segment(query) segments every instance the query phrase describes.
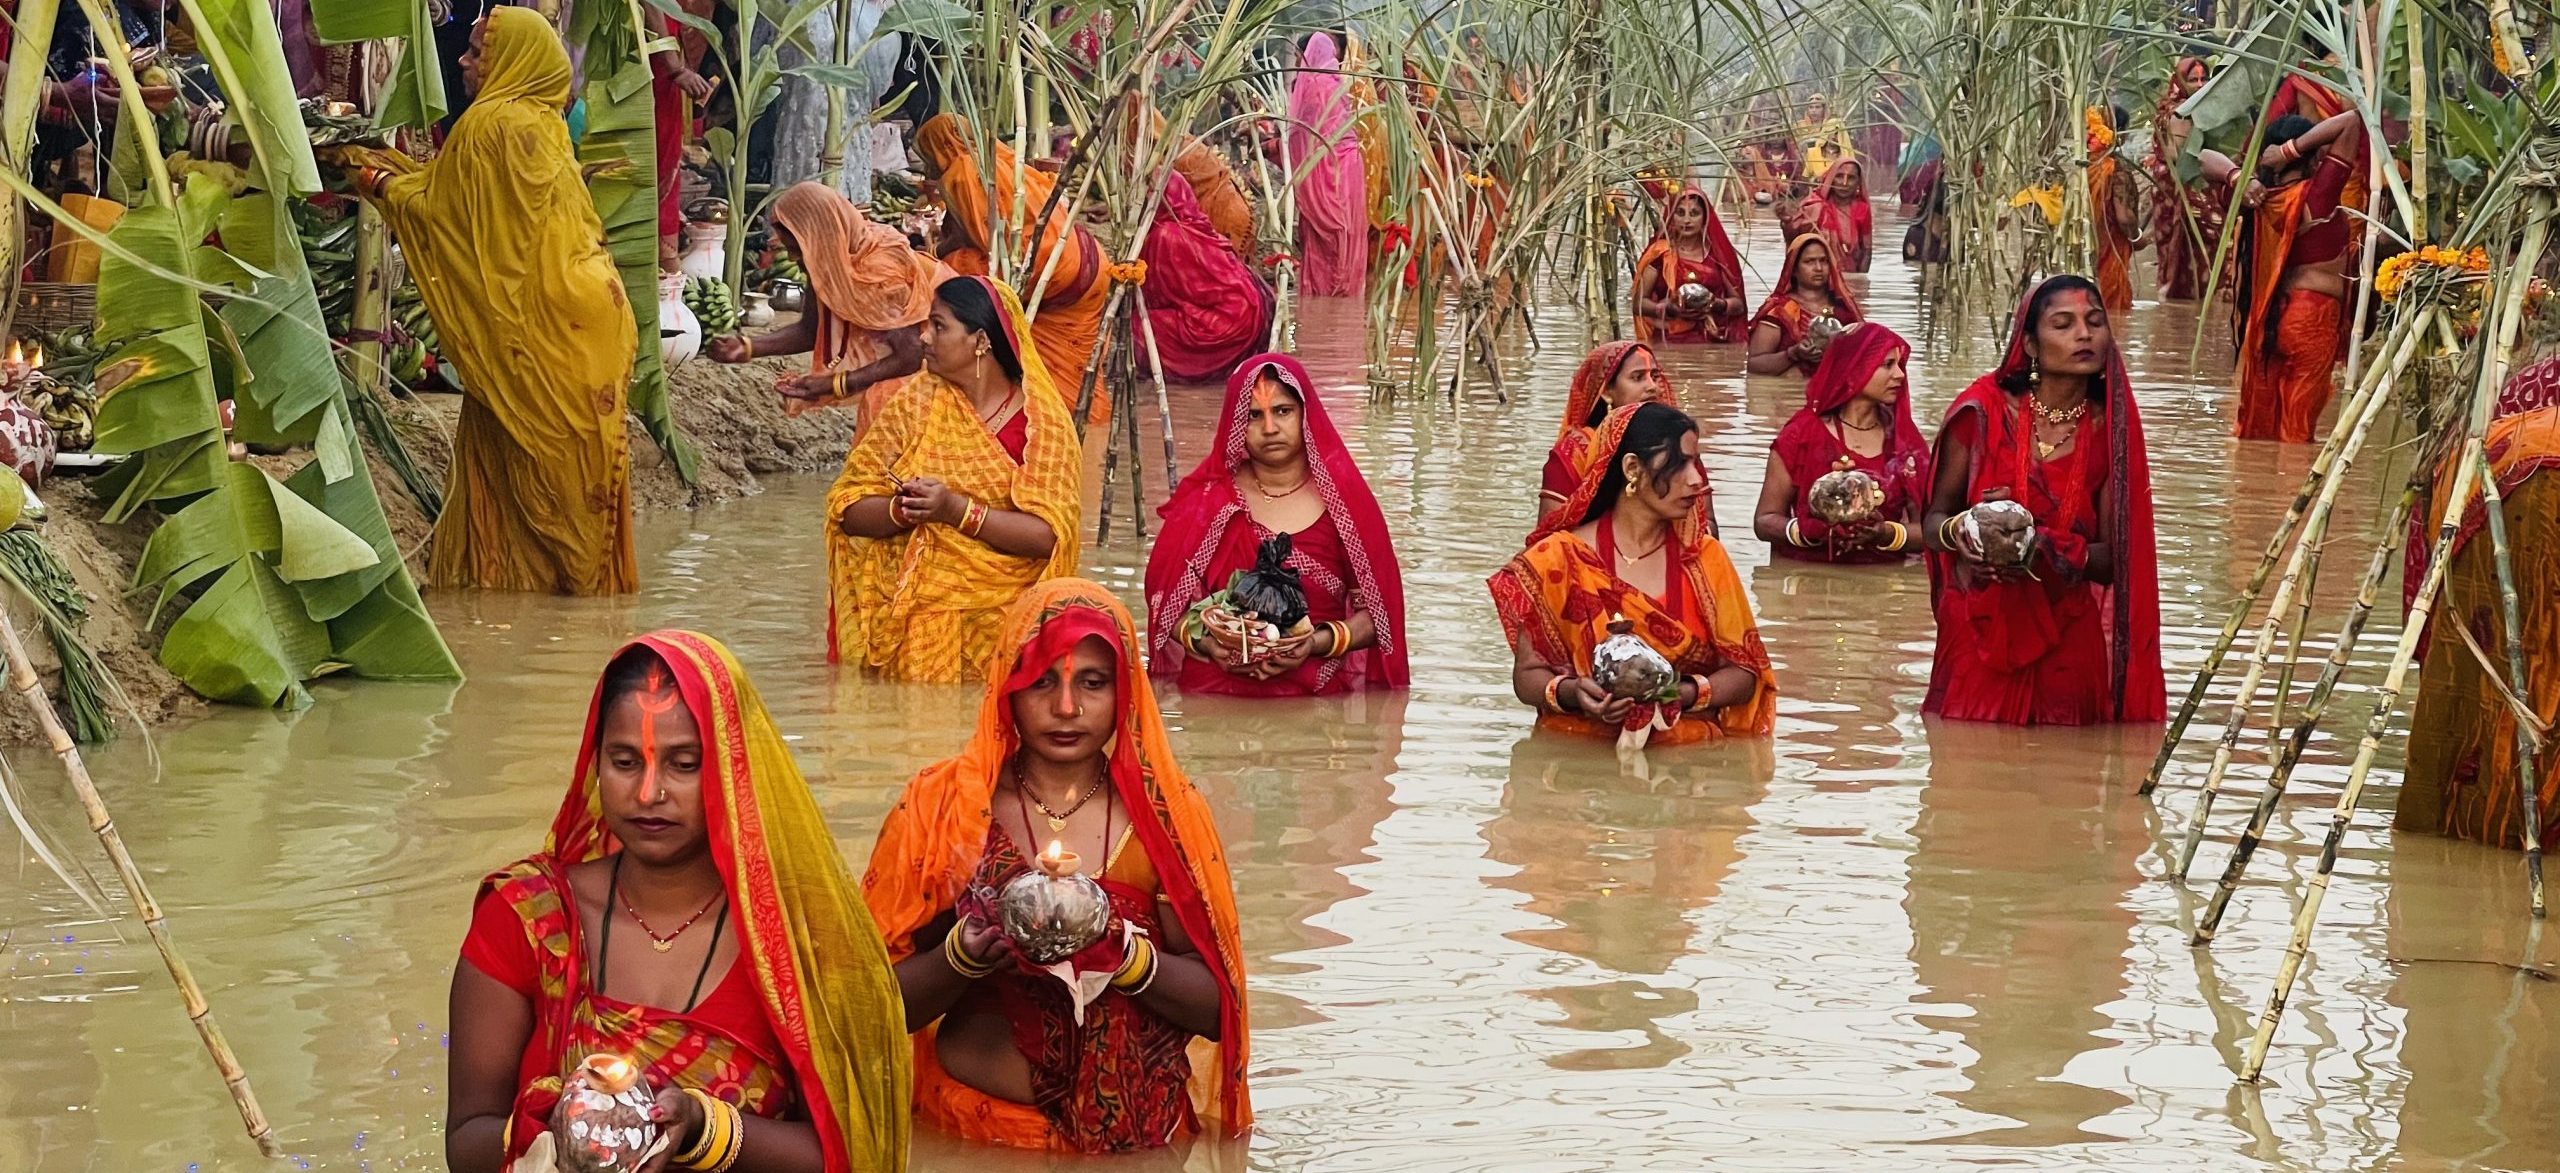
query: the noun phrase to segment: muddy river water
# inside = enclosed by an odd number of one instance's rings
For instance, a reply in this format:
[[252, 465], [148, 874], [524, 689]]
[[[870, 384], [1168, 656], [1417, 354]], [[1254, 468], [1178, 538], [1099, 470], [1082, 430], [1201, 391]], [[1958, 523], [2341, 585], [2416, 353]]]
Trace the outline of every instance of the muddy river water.
[[[2323, 736], [2214, 949], [2185, 943], [2208, 886], [2163, 878], [2210, 743], [2192, 740], [2158, 807], [2133, 795], [2158, 733], [1934, 725], [1919, 718], [1933, 633], [1921, 570], [1773, 566], [1746, 528], [1770, 438], [1801, 395], [1796, 381], [1743, 378], [1738, 351], [1665, 356], [1704, 437], [1721, 513], [1784, 689], [1774, 740], [1658, 754], [1627, 769], [1602, 746], [1530, 737], [1482, 583], [1529, 526], [1535, 479], [1578, 351], [1570, 306], [1540, 310], [1548, 348], [1515, 364], [1513, 401], [1363, 403], [1355, 306], [1310, 306], [1302, 346], [1387, 510], [1410, 595], [1415, 684], [1407, 696], [1260, 704], [1167, 698], [1177, 753], [1218, 807], [1236, 871], [1253, 992], [1256, 1138], [1136, 1166], [1323, 1170], [2552, 1168], [2560, 1165], [2560, 986], [2513, 969], [2560, 953], [2530, 933], [2513, 855], [2389, 833], [2397, 773], [2386, 770], [2353, 828], [2264, 1085], [2237, 1086], [2232, 1075], [2281, 953], [2353, 740]], [[644, 519], [642, 594], [616, 602], [441, 595], [431, 602], [471, 677], [461, 688], [328, 683], [301, 714], [230, 711], [161, 737], [159, 775], [130, 737], [93, 764], [298, 1167], [374, 1171], [441, 1168], [446, 990], [476, 878], [535, 847], [562, 791], [593, 676], [619, 639], [658, 626], [698, 627], [730, 641], [771, 703], [858, 871], [880, 817], [912, 770], [955, 749], [975, 708], [971, 690], [868, 684], [825, 665], [818, 478], [726, 505]], [[0, 1170], [235, 1171], [258, 1163], [138, 924], [103, 925], [13, 850], [0, 878]], [[2191, 310], [2145, 304], [2126, 333], [2157, 477], [2165, 645], [2175, 694], [2201, 657], [2311, 454], [2228, 440], [2229, 396]], [[16, 754], [36, 814], [86, 860], [96, 853], [51, 768]], [[1990, 358], [1920, 358], [1914, 387], [1927, 420]], [[1877, 319], [1915, 327], [1910, 272], [1885, 258], [1865, 291]], [[1135, 604], [1142, 553], [1122, 530], [1088, 564]], [[919, 1137], [917, 1169], [1046, 1168]], [[1214, 389], [1174, 392], [1183, 459], [1205, 447]], [[2337, 533], [2362, 535], [2380, 497], [2369, 475], [2348, 492]], [[1764, 220], [1745, 233], [1758, 291], [1774, 276], [1778, 241]], [[2217, 874], [2243, 805], [2227, 798], [2197, 874]], [[2265, 738], [2249, 737], [2232, 788], [2253, 795]], [[2326, 614], [2348, 593], [2342, 570], [2320, 592]]]

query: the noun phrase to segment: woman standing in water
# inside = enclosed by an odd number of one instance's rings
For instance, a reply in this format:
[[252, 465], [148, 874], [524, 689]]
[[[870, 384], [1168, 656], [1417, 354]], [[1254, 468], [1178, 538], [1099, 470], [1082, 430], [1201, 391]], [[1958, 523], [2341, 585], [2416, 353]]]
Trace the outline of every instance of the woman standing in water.
[[705, 636], [668, 630], [629, 643], [609, 662], [595, 695], [571, 784], [542, 851], [484, 879], [452, 983], [446, 1157], [454, 1173], [497, 1173], [543, 1138], [566, 1079], [593, 1053], [628, 1055], [657, 1090], [675, 1168], [790, 1173], [904, 1169], [910, 1129], [910, 1076], [897, 988], [879, 938], [823, 816], [753, 686], [724, 647]]
[[[959, 755], [920, 771], [883, 822], [862, 886], [895, 964], [913, 1042], [916, 1114], [930, 1127], [968, 1140], [1056, 1152], [1107, 1153], [1159, 1148], [1197, 1133], [1232, 1138], [1250, 1128], [1245, 981], [1234, 894], [1222, 843], [1207, 805], [1173, 760], [1128, 612], [1099, 584], [1060, 578], [1031, 589], [1006, 614], [974, 735]], [[1043, 854], [1074, 853], [1110, 896], [1111, 918], [1100, 941], [1046, 969], [1028, 964], [1001, 927], [992, 897]]]
[[1872, 211], [1860, 162], [1845, 158], [1832, 166], [1817, 189], [1802, 202], [1800, 221], [1790, 232], [1819, 234], [1836, 248], [1835, 266], [1841, 273], [1863, 274], [1869, 271], [1873, 249], [1874, 229]]
[[[1916, 530], [1930, 490], [1928, 442], [1914, 421], [1905, 367], [1911, 351], [1907, 342], [1887, 327], [1871, 322], [1850, 326], [1831, 345], [1808, 382], [1805, 404], [1783, 427], [1774, 441], [1753, 528], [1779, 557], [1854, 564], [1899, 562], [1921, 550]], [[1812, 511], [1809, 491], [1819, 477], [1841, 470], [1861, 470], [1884, 492], [1871, 521], [1832, 526]]]
[[835, 188], [807, 181], [786, 189], [774, 205], [773, 220], [783, 245], [807, 272], [814, 304], [790, 324], [754, 337], [740, 333], [712, 340], [704, 350], [715, 362], [736, 363], [766, 356], [811, 353], [814, 360], [809, 374], [785, 377], [776, 385], [793, 413], [813, 405], [858, 399], [862, 424], [867, 426], [890, 396], [923, 366], [919, 329], [929, 314], [939, 265], [915, 251], [897, 229], [871, 220]]
[[1592, 678], [1594, 650], [1618, 616], [1632, 622], [1634, 633], [1667, 658], [1681, 676], [1676, 698], [1655, 715], [1655, 745], [1676, 745], [1730, 736], [1765, 735], [1773, 729], [1777, 685], [1739, 579], [1702, 515], [1707, 490], [1694, 421], [1674, 408], [1646, 403], [1611, 411], [1597, 438], [1609, 458], [1594, 464], [1569, 500], [1542, 523], [1527, 548], [1488, 582], [1505, 636], [1515, 652], [1514, 695], [1540, 712], [1539, 727], [1590, 736], [1615, 736], [1624, 722], [1646, 718], [1631, 699], [1613, 698]]
[[1788, 246], [1782, 266], [1782, 280], [1752, 319], [1747, 368], [1753, 374], [1809, 373], [1818, 363], [1831, 335], [1815, 328], [1817, 320], [1841, 326], [1862, 320], [1859, 308], [1834, 264], [1832, 246], [1818, 233], [1797, 235]]
[[[2100, 293], [2085, 276], [2057, 276], [2043, 281], [2022, 301], [2002, 365], [1973, 384], [1951, 406], [1936, 443], [1933, 498], [1923, 524], [1939, 630], [1925, 712], [1949, 718], [2017, 724], [2086, 724], [2157, 721], [2165, 715], [2150, 479], [2139, 413]], [[1962, 513], [1979, 502], [2006, 499], [2022, 505], [2034, 518], [2033, 538], [2023, 565], [1995, 565], [1965, 536]]]
[[625, 416], [635, 322], [562, 121], [574, 78], [567, 53], [549, 23], [531, 8], [497, 7], [476, 24], [461, 67], [475, 97], [434, 160], [423, 164], [393, 151], [358, 150], [357, 190], [384, 212], [466, 389], [455, 433], [446, 504], [435, 528], [427, 575], [433, 585], [585, 595], [622, 594], [636, 589]]
[[1359, 296], [1364, 292], [1370, 247], [1367, 193], [1363, 158], [1353, 124], [1359, 112], [1342, 76], [1337, 46], [1330, 34], [1315, 33], [1306, 40], [1288, 104], [1287, 165], [1297, 173], [1296, 204], [1299, 215], [1299, 254], [1305, 294], [1318, 297]]
[[1587, 355], [1573, 376], [1557, 438], [1543, 466], [1538, 508], [1542, 516], [1563, 505], [1583, 482], [1592, 465], [1600, 461], [1607, 450], [1599, 447], [1599, 433], [1611, 410], [1648, 401], [1677, 409], [1680, 402], [1649, 345], [1622, 340], [1602, 344]]
[[923, 337], [925, 371], [891, 401], [852, 449], [829, 497], [830, 657], [897, 680], [951, 683], [967, 678], [990, 654], [1004, 609], [1031, 583], [1075, 571], [1081, 486], [1080, 448], [1068, 407], [1053, 388], [1036, 350], [1024, 344], [1020, 308], [1010, 290], [985, 278], [963, 276], [940, 285]]
[[[1296, 696], [1403, 687], [1409, 680], [1401, 575], [1382, 512], [1300, 363], [1286, 355], [1264, 354], [1246, 360], [1230, 379], [1211, 453], [1177, 486], [1161, 513], [1165, 523], [1150, 551], [1145, 578], [1151, 671], [1175, 679], [1183, 692], [1250, 696]], [[1255, 570], [1265, 543], [1286, 536], [1287, 565], [1305, 591], [1313, 631], [1250, 663], [1195, 616], [1194, 609], [1239, 572]]]
[[[1742, 340], [1746, 332], [1746, 304], [1742, 267], [1737, 253], [1710, 200], [1702, 189], [1689, 183], [1672, 195], [1665, 210], [1665, 233], [1649, 244], [1636, 264], [1634, 298], [1638, 338], [1649, 344], [1731, 343]], [[1698, 305], [1682, 300], [1680, 290], [1693, 284], [1705, 290], [1705, 301]]]
[[[1081, 371], [1093, 362], [1109, 292], [1106, 260], [1092, 234], [1076, 221], [1076, 208], [1061, 203], [1044, 222], [1038, 218], [1050, 204], [1057, 176], [1019, 164], [1010, 145], [995, 142], [992, 175], [980, 170], [972, 128], [964, 118], [946, 111], [926, 121], [914, 134], [915, 152], [941, 193], [946, 209], [939, 256], [959, 275], [984, 276], [991, 273], [987, 256], [994, 217], [1006, 217], [1005, 246], [1031, 262], [1022, 269], [1023, 292], [1037, 287], [1038, 314], [1028, 322], [1030, 343], [1049, 370]], [[1022, 241], [1036, 222], [1040, 231], [1035, 247], [1025, 250]], [[1096, 399], [1094, 423], [1105, 417], [1108, 396]], [[1054, 386], [1051, 393], [1064, 397], [1071, 392]]]

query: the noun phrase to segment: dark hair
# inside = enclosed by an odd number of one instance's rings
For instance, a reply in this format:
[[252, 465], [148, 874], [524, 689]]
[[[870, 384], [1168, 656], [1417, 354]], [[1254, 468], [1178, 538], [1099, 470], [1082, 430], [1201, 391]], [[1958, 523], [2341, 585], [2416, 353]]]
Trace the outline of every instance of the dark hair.
[[657, 651], [644, 644], [633, 644], [615, 655], [603, 672], [598, 696], [596, 737], [601, 740], [603, 717], [625, 699], [638, 695], [674, 690], [676, 686], [669, 665]]
[[1599, 391], [1582, 423], [1583, 427], [1597, 427], [1603, 422], [1611, 408], [1608, 397], [1608, 390], [1623, 372], [1627, 363], [1637, 351], [1648, 349], [1642, 346], [1631, 346], [1622, 351], [1600, 382]]
[[2299, 114], [2285, 114], [2274, 119], [2268, 124], [2264, 138], [2264, 145], [2270, 147], [2284, 145], [2308, 132], [2315, 125], [2313, 121]]
[[[2055, 299], [2067, 292], [2079, 291], [2103, 307], [2103, 295], [2092, 279], [2076, 274], [2062, 274], [2047, 278], [2032, 294], [2015, 328], [2023, 334], [2030, 362], [2030, 369], [2005, 375], [1998, 383], [2005, 392], [2022, 395], [2031, 389], [2037, 324]], [[2101, 393], [2094, 386], [2092, 396]]]
[[1590, 523], [1614, 509], [1629, 485], [1623, 466], [1625, 456], [1634, 455], [1649, 472], [1648, 482], [1659, 493], [1676, 474], [1681, 438], [1697, 432], [1697, 423], [1685, 413], [1661, 404], [1649, 402], [1636, 406], [1617, 449], [1607, 456], [1607, 471], [1592, 502], [1579, 523]]
[[1022, 363], [1006, 331], [994, 298], [978, 278], [970, 277], [955, 277], [940, 284], [936, 290], [936, 299], [949, 309], [953, 317], [966, 329], [986, 335], [990, 344], [990, 353], [1009, 380], [1019, 383], [1025, 377]]

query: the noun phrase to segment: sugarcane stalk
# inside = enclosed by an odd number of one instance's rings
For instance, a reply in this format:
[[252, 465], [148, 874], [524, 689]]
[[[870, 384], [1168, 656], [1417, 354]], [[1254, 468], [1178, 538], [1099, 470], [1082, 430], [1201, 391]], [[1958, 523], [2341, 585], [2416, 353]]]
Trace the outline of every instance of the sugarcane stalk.
[[[2506, 665], [2510, 689], [2529, 710], [2533, 704], [2522, 641], [2522, 621], [2506, 524], [2502, 490], [2484, 455], [2480, 472], [2500, 596]], [[2526, 863], [2529, 909], [2537, 920], [2546, 916], [2538, 799], [2538, 737], [2525, 721], [2510, 713], [2514, 729], [2520, 830]]]
[[1142, 294], [1136, 300], [1136, 313], [1139, 329], [1145, 340], [1163, 440], [1168, 484], [1178, 479], [1180, 466], [1176, 455], [1173, 422], [1171, 418], [1166, 377], [1150, 315]]
[[2411, 240], [2430, 239], [2428, 207], [2429, 185], [2429, 151], [2427, 138], [2429, 130], [2429, 104], [2432, 86], [2422, 15], [2425, 6], [2415, 3], [2404, 3], [2406, 50], [2410, 72], [2408, 96], [2412, 210], [2414, 218]]
[[2267, 731], [2270, 754], [2277, 752], [2283, 740], [2288, 706], [2290, 702], [2304, 637], [2309, 627], [2326, 535], [2327, 519], [2323, 517], [2317, 530], [2306, 532], [2303, 541], [2310, 551], [2304, 570], [2304, 584], [2298, 595], [2295, 613], [2287, 625], [2285, 655], [2272, 696]]
[[2429, 564], [2410, 609], [2326, 835], [2315, 873], [2298, 914], [2269, 999], [2261, 1013], [2240, 1076], [2252, 1083], [2261, 1075], [2273, 1035], [2309, 949], [2309, 940], [2334, 871], [2338, 851], [2376, 757], [2448, 571], [2452, 550], [2480, 474], [2486, 468], [2482, 438], [2515, 341], [2526, 289], [2545, 248], [2553, 197], [2548, 188], [2536, 191], [2522, 242], [2495, 310], [2496, 342], [2483, 366], [2460, 459], [2447, 498]]
[[2385, 377], [2363, 388], [2338, 423], [2348, 431], [2339, 447], [2338, 473], [2324, 477], [2304, 524], [2305, 540], [2296, 544], [2253, 645], [2240, 685], [2186, 830], [2174, 875], [2185, 880], [2203, 838], [2210, 812], [2228, 770], [2237, 743], [2248, 724], [2247, 714], [2265, 674], [2272, 648], [2306, 564], [2346, 479], [2343, 474], [2361, 447], [2371, 425], [2390, 400], [2382, 391], [2404, 370], [2424, 334], [2422, 328], [2405, 330]]
[[2222, 628], [2165, 731], [2160, 749], [2136, 795], [2147, 797], [2156, 790], [2186, 730], [2201, 707], [2211, 685], [2251, 613], [2264, 586], [2315, 498], [2331, 479], [2332, 469], [2338, 466], [2349, 434], [2371, 390], [2362, 389], [2343, 407], [2329, 437], [2316, 456], [2239, 597], [2232, 606]]
[[2257, 848], [2262, 844], [2294, 770], [2324, 715], [2364, 628], [2376, 606], [2410, 516], [2429, 475], [2423, 467], [2412, 472], [2359, 585], [2356, 600], [2293, 729], [2282, 748], [2268, 782], [2190, 939], [2196, 947], [2209, 946]]
[[249, 1135], [264, 1157], [275, 1158], [284, 1154], [233, 1051], [212, 1014], [211, 1007], [176, 946], [164, 914], [125, 845], [111, 815], [90, 776], [81, 753], [53, 708], [12, 620], [0, 610], [0, 650], [5, 650], [11, 687], [34, 716], [53, 754], [61, 763], [87, 815], [89, 826], [100, 842], [181, 995], [186, 1014], [213, 1061]]

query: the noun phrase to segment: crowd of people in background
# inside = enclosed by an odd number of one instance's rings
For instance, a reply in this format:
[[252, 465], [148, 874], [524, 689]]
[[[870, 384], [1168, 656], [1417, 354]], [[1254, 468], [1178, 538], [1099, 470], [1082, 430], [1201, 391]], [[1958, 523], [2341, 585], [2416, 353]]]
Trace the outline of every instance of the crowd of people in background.
[[[784, 192], [772, 222], [815, 294], [797, 322], [709, 344], [719, 362], [809, 353], [782, 390], [797, 406], [859, 410], [859, 435], [825, 505], [830, 658], [871, 679], [984, 685], [969, 741], [907, 785], [856, 883], [745, 674], [714, 640], [679, 632], [639, 639], [607, 665], [568, 796], [543, 850], [484, 883], [454, 983], [453, 1167], [494, 1171], [533, 1143], [582, 1055], [627, 1051], [660, 1082], [680, 1168], [897, 1168], [911, 1118], [962, 1137], [1033, 1149], [1114, 1153], [1247, 1127], [1248, 1019], [1235, 898], [1213, 819], [1172, 754], [1154, 690], [1273, 699], [1409, 686], [1408, 600], [1386, 518], [1304, 366], [1267, 348], [1275, 294], [1253, 265], [1254, 212], [1220, 147], [1188, 139], [1145, 246], [1156, 358], [1173, 379], [1226, 382], [1207, 453], [1174, 490], [1145, 566], [1143, 618], [1076, 573], [1083, 473], [1073, 378], [1091, 365], [1111, 277], [1092, 233], [1072, 217], [1050, 218], [1023, 250], [1040, 282], [1036, 313], [990, 272], [990, 208], [1042, 207], [1055, 176], [944, 112], [915, 128], [913, 150], [944, 204], [939, 237], [920, 245], [817, 184]], [[1931, 437], [1910, 404], [1911, 344], [1862, 314], [1853, 279], [1875, 263], [1869, 172], [1918, 174], [1924, 210], [1945, 162], [1922, 143], [1877, 159], [1821, 96], [1746, 147], [1727, 193], [1674, 179], [1639, 184], [1655, 230], [1627, 279], [1638, 337], [1597, 347], [1573, 374], [1526, 543], [1488, 578], [1520, 703], [1555, 734], [1666, 745], [1770, 735], [1783, 686], [1717, 523], [1696, 423], [1662, 371], [1661, 347], [1740, 345], [1753, 375], [1802, 381], [1802, 402], [1774, 439], [1748, 533], [1777, 556], [1893, 574], [1923, 562], [1938, 626], [1924, 710], [1937, 718], [2039, 726], [2153, 722], [2165, 716], [2155, 529], [2141, 411], [2123, 359], [2135, 250], [2156, 249], [2162, 298], [2195, 297], [2223, 226], [2204, 212], [2243, 191], [2239, 434], [2307, 441], [2331, 395], [2363, 122], [2312, 84], [2284, 92], [2247, 167], [2209, 151], [2201, 180], [2174, 180], [2152, 160], [2148, 216], [2103, 109], [2086, 121], [2097, 272], [2045, 277], [2020, 301], [2001, 362], [1958, 395]], [[552, 29], [527, 9], [497, 8], [478, 26], [465, 67], [478, 96], [431, 165], [380, 159], [363, 188], [388, 214], [471, 388], [433, 568], [447, 584], [606, 594], [634, 587], [623, 413], [631, 322], [561, 126], [569, 64]], [[1298, 173], [1302, 295], [1355, 297], [1373, 277], [1374, 206], [1340, 42], [1325, 33], [1304, 40], [1284, 150], [1320, 162]], [[1001, 930], [995, 894], [1065, 853], [1093, 862], [1111, 924], [1083, 953], [1034, 965]], [[1777, 282], [1754, 307], [1718, 198], [1777, 202], [1789, 237]], [[2558, 453], [2548, 395], [2501, 422], [2499, 469], [2520, 479]], [[2425, 698], [2478, 696], [2476, 668], [2430, 658]], [[1621, 688], [1629, 635], [1669, 665], [1650, 694]], [[1279, 584], [1296, 611], [1264, 632], [1237, 599]], [[2181, 61], [2152, 143], [2166, 150], [2174, 99], [2202, 83]], [[2442, 776], [2498, 752], [2447, 734]], [[2500, 814], [2448, 802], [2441, 818], [2491, 834]], [[1831, 503], [1841, 484], [1871, 496], [1850, 516]], [[2485, 590], [2470, 554], [2455, 580]]]

